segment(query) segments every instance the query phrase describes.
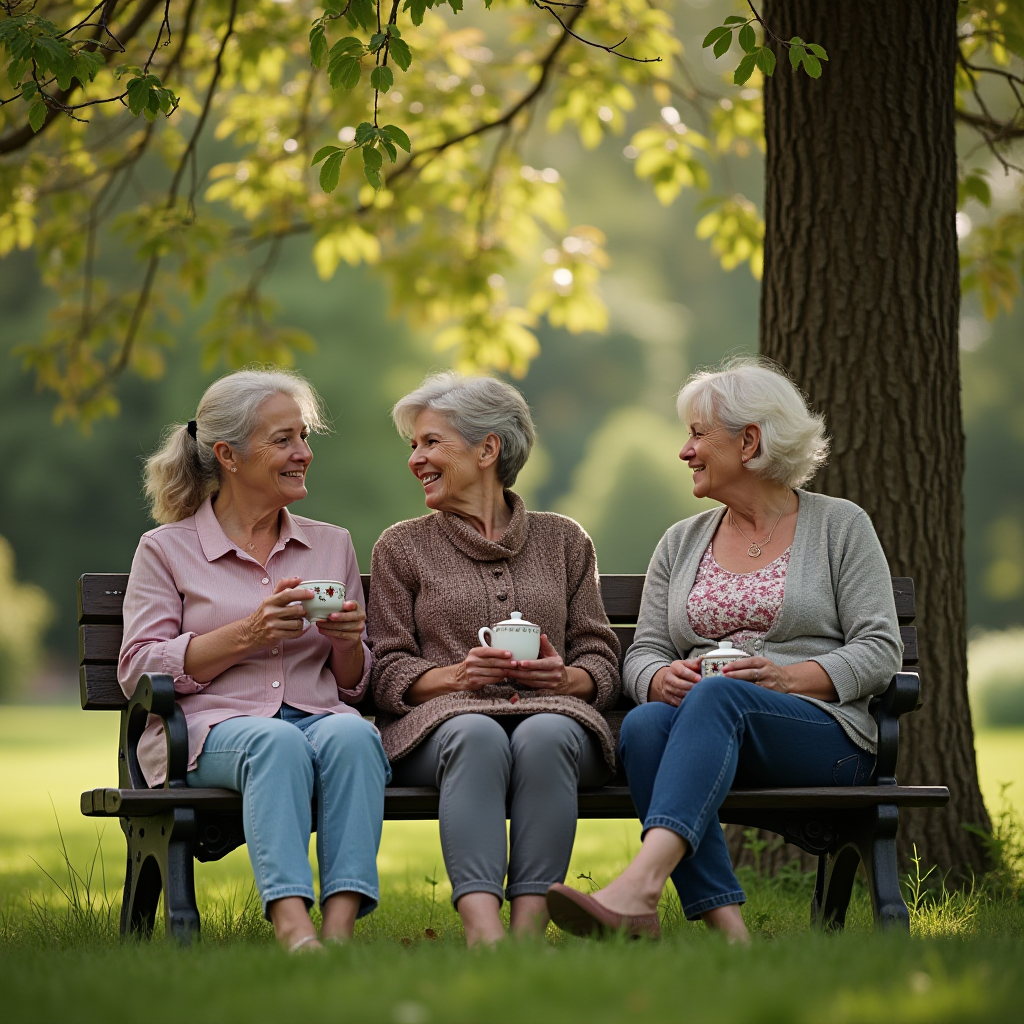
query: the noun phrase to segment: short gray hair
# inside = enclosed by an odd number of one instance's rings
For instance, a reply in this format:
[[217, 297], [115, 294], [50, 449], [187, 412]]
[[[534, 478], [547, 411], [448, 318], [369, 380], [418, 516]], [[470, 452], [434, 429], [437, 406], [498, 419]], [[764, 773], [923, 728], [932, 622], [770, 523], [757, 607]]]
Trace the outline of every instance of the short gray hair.
[[535, 441], [536, 435], [529, 408], [522, 394], [513, 386], [491, 377], [466, 377], [451, 370], [427, 376], [420, 387], [398, 401], [392, 411], [392, 417], [398, 431], [404, 438], [411, 438], [415, 431], [415, 422], [420, 413], [429, 409], [444, 415], [453, 428], [469, 446], [479, 445], [489, 434], [496, 434], [501, 442], [497, 468], [498, 480], [506, 487], [511, 487], [527, 461]]
[[699, 420], [708, 425], [721, 425], [734, 437], [750, 424], [756, 424], [761, 430], [760, 451], [746, 466], [763, 477], [796, 487], [808, 482], [827, 459], [829, 448], [823, 416], [811, 412], [806, 398], [781, 367], [766, 358], [736, 357], [716, 368], [693, 373], [678, 394], [677, 411], [684, 423]]
[[321, 400], [308, 381], [295, 372], [276, 367], [253, 367], [223, 376], [209, 386], [200, 401], [195, 415], [196, 431], [193, 438], [186, 424], [173, 424], [166, 429], [161, 446], [145, 463], [145, 487], [153, 518], [160, 523], [177, 522], [194, 514], [209, 495], [219, 489], [220, 467], [214, 449], [216, 443], [225, 442], [245, 456], [249, 453], [250, 443], [258, 425], [263, 404], [276, 394], [287, 394], [299, 404], [306, 425], [311, 432], [325, 432], [328, 428]]

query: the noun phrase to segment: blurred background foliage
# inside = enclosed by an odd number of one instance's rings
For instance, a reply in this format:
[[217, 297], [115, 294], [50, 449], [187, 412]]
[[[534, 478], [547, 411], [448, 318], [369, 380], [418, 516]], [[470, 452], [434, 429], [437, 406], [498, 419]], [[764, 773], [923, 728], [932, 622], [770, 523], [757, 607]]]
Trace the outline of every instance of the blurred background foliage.
[[[523, 170], [562, 189], [566, 225], [594, 225], [595, 235], [577, 231], [553, 250], [556, 269], [587, 245], [608, 257], [608, 266], [591, 286], [602, 307], [605, 333], [567, 330], [570, 308], [558, 327], [557, 292], [535, 300], [549, 312], [534, 328], [540, 348], [518, 381], [534, 410], [540, 441], [519, 486], [532, 508], [557, 510], [578, 519], [595, 538], [602, 572], [642, 572], [662, 530], [698, 509], [677, 456], [685, 433], [674, 414], [674, 393], [690, 371], [733, 352], [757, 350], [758, 254], [741, 246], [711, 257], [707, 241], [729, 237], [728, 206], [707, 207], [685, 179], [692, 169], [679, 114], [657, 90], [648, 90], [632, 109], [622, 103], [601, 132], [547, 134], [541, 117], [522, 147]], [[215, 348], [207, 324], [243, 316], [230, 299], [256, 264], [239, 257], [213, 264], [201, 302], [177, 305], [161, 322], [164, 376], [127, 375], [119, 385], [120, 416], [94, 421], [88, 431], [52, 424], [52, 397], [38, 393], [12, 353], [44, 336], [56, 302], [31, 254], [15, 250], [0, 265], [0, 422], [10, 450], [0, 479], [0, 535], [8, 540], [14, 562], [0, 549], [0, 605], [11, 634], [0, 634], [0, 695], [13, 695], [19, 679], [39, 696], [68, 692], [76, 680], [75, 581], [82, 572], [127, 571], [139, 534], [150, 527], [140, 491], [141, 459], [153, 448], [165, 423], [190, 417], [203, 388], [232, 360]], [[352, 237], [333, 252], [312, 248], [302, 237], [285, 240], [260, 281], [261, 297], [293, 333], [296, 364], [322, 392], [334, 418], [334, 433], [315, 439], [309, 497], [295, 510], [349, 527], [364, 567], [378, 533], [394, 521], [423, 513], [421, 493], [405, 466], [405, 447], [390, 425], [388, 407], [428, 371], [458, 360], [460, 340], [439, 351], [436, 336], [394, 315], [394, 295], [366, 264], [346, 256]], [[1021, 304], [988, 303], [980, 286], [965, 299], [961, 331], [964, 415], [968, 452], [965, 486], [969, 617], [979, 645], [1024, 622], [1024, 317]], [[706, 164], [708, 194], [733, 197], [742, 220], [761, 207], [762, 173], [757, 136], [741, 134], [759, 123], [759, 89], [717, 104], [729, 132], [724, 157]], [[1020, 205], [1019, 183], [971, 138], [962, 139], [966, 161], [984, 170], [989, 189], [965, 193], [958, 228], [965, 254], [991, 225]], [[672, 7], [678, 35], [699, 83], [723, 93], [735, 60], [716, 61], [700, 44], [708, 28], [734, 9], [727, 0], [681, 0]], [[117, 282], [137, 266], [131, 249], [106, 247], [98, 260], [97, 275]], [[198, 150], [202, 169], [238, 160], [228, 141], [208, 140]], [[499, 287], [526, 292], [532, 272], [511, 267]], [[679, 159], [642, 158], [655, 148], [654, 131]], [[757, 216], [742, 232], [757, 232]]]

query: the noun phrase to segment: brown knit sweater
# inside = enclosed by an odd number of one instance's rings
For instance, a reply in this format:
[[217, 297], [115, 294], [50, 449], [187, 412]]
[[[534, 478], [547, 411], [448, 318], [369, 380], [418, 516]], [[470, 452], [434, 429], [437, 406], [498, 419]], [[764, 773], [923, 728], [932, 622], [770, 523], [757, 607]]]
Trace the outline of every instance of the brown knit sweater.
[[[520, 496], [505, 492], [514, 516], [499, 542], [489, 541], [454, 513], [439, 512], [397, 524], [383, 533], [373, 549], [367, 624], [368, 642], [373, 654], [371, 681], [379, 714], [376, 720], [388, 758], [395, 761], [408, 753], [441, 723], [459, 714], [518, 715], [552, 712], [571, 717], [597, 735], [610, 768], [615, 768], [614, 740], [601, 711], [614, 705], [620, 690], [618, 641], [608, 623], [599, 592], [595, 549], [588, 535], [574, 520], [551, 513], [528, 512]], [[404, 703], [404, 695], [414, 681], [431, 668], [458, 664], [478, 642], [478, 628], [506, 619], [514, 609], [541, 627], [566, 664], [587, 670], [598, 689], [591, 703], [575, 697], [545, 694], [521, 685], [503, 684], [440, 696], [416, 707]]]

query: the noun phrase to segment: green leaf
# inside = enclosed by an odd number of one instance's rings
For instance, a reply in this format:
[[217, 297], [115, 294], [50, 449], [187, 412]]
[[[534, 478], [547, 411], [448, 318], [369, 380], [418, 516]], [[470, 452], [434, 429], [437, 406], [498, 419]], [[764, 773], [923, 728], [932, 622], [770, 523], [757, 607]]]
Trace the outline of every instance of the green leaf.
[[358, 57], [362, 56], [365, 48], [361, 40], [353, 36], [348, 36], [339, 40], [330, 48], [329, 55], [331, 61], [340, 59], [346, 55], [352, 55]]
[[828, 59], [827, 54], [824, 48], [818, 44], [810, 43], [806, 45], [808, 50], [821, 60], [827, 61]]
[[758, 68], [764, 75], [769, 76], [773, 74], [776, 64], [776, 57], [772, 49], [765, 44], [756, 50], [756, 63]]
[[362, 122], [356, 127], [355, 142], [356, 146], [361, 146], [369, 140], [375, 137], [376, 131], [374, 125], [369, 122]]
[[725, 26], [717, 26], [710, 31], [703, 40], [702, 48], [706, 48], [714, 44], [719, 41], [721, 37], [728, 35], [731, 39], [732, 30]]
[[373, 0], [353, 0], [347, 16], [350, 24], [354, 27], [358, 24], [366, 32], [376, 27], [376, 7]]
[[30, 107], [28, 117], [29, 123], [32, 128], [33, 132], [38, 132], [42, 127], [47, 115], [47, 107], [43, 101], [39, 100]]
[[364, 146], [362, 150], [364, 163], [364, 174], [368, 182], [376, 189], [381, 189], [381, 181], [380, 172], [383, 162], [383, 156], [379, 151], [370, 146]]
[[18, 59], [11, 62], [8, 68], [8, 79], [12, 88], [17, 88], [20, 83], [28, 64], [27, 60]]
[[380, 49], [384, 44], [387, 38], [387, 33], [375, 32], [371, 37], [368, 47], [369, 51], [374, 53]]
[[422, 24], [426, 10], [428, 6], [427, 0], [405, 0], [402, 10], [410, 12], [412, 22], [416, 27]]
[[339, 146], [332, 145], [328, 145], [320, 148], [314, 155], [309, 166], [314, 166], [326, 157], [333, 153], [341, 151]]
[[329, 67], [329, 80], [332, 87], [336, 89], [342, 87], [348, 90], [352, 89], [358, 84], [361, 74], [361, 65], [359, 59], [349, 54], [343, 54], [336, 58], [332, 58]]
[[128, 84], [126, 92], [130, 111], [134, 115], [138, 115], [145, 107], [148, 102], [149, 94], [149, 86], [145, 78], [141, 78], [137, 77], [132, 79]]
[[309, 35], [310, 47], [310, 54], [311, 62], [314, 67], [321, 68], [328, 51], [325, 26], [321, 23], [315, 24]]
[[58, 86], [62, 91], [66, 91], [70, 89], [71, 81], [73, 76], [74, 68], [73, 60], [63, 60], [55, 68], [55, 75]]
[[393, 125], [386, 125], [382, 130], [383, 134], [393, 142], [407, 152], [411, 152], [411, 143], [409, 138], [405, 132], [397, 126]]
[[745, 18], [745, 17], [733, 15], [724, 19], [724, 25], [742, 25], [747, 23], [749, 19]]
[[409, 46], [403, 39], [393, 36], [390, 43], [389, 51], [394, 63], [400, 67], [402, 71], [407, 71], [412, 61], [412, 54]]
[[748, 81], [756, 67], [756, 55], [748, 53], [741, 60], [734, 74], [734, 84], [739, 85], [743, 85]]
[[748, 23], [743, 26], [739, 31], [738, 36], [738, 41], [741, 48], [748, 54], [753, 52], [757, 46], [755, 32], [753, 26]]
[[374, 68], [371, 72], [370, 77], [370, 81], [371, 87], [385, 94], [389, 91], [393, 84], [394, 80], [394, 74], [390, 67], [383, 65]]
[[338, 185], [341, 165], [345, 152], [335, 147], [336, 151], [328, 158], [320, 172], [319, 183], [324, 192], [329, 193], [333, 192]]
[[22, 85], [21, 95], [23, 100], [30, 101], [35, 96], [38, 91], [38, 87], [34, 81], [30, 80]]
[[142, 76], [143, 73], [141, 68], [137, 66], [123, 64], [116, 67], [114, 74], [116, 79], [118, 80], [126, 74], [132, 74], [138, 76]]
[[388, 155], [392, 163], [395, 163], [397, 159], [397, 152], [396, 148], [392, 142], [385, 140], [381, 142], [381, 144]]
[[798, 69], [803, 59], [807, 52], [803, 46], [798, 44], [794, 44], [789, 47], [789, 60], [793, 69]]
[[806, 53], [803, 57], [802, 61], [805, 72], [811, 77], [815, 79], [820, 78], [822, 71], [821, 65], [817, 57], [810, 53]]
[[713, 49], [714, 56], [718, 58], [724, 55], [731, 47], [733, 40], [733, 34], [731, 30], [727, 30], [715, 43]]

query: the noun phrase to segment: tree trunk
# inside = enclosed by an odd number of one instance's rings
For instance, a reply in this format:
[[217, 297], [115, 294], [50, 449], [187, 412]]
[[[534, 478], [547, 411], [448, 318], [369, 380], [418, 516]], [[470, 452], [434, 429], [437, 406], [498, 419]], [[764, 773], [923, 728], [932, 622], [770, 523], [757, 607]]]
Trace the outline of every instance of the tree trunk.
[[956, 230], [956, 166], [953, 89], [956, 52], [956, 0], [864, 0], [836, 3], [819, 0], [766, 0], [762, 14], [771, 31], [787, 40], [796, 35], [825, 46], [829, 59], [818, 81], [794, 71], [778, 45], [778, 69], [765, 85], [766, 175], [766, 235], [760, 335], [762, 352], [785, 366], [826, 418], [833, 445], [831, 460], [812, 487], [854, 501], [870, 514], [894, 573], [916, 579], [923, 709], [903, 719], [899, 780], [904, 783], [942, 783], [950, 787], [951, 803], [941, 811], [903, 812], [901, 832], [904, 855], [913, 843], [925, 862], [962, 876], [985, 867], [984, 851], [962, 824], [990, 825], [978, 784], [966, 680], [966, 629], [962, 484], [964, 464], [958, 347], [959, 275]]

